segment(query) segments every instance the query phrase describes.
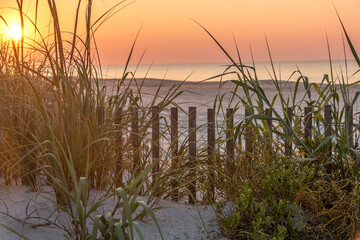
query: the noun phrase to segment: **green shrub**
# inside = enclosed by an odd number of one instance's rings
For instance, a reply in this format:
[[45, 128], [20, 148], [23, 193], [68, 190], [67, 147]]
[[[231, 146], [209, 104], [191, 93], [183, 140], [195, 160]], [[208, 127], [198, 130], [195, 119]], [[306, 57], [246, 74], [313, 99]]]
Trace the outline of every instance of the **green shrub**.
[[246, 180], [243, 186], [239, 191], [236, 197], [234, 208], [228, 216], [224, 211], [224, 205], [219, 205], [218, 211], [221, 216], [220, 222], [224, 229], [227, 236], [233, 239], [301, 239], [304, 233], [305, 227], [305, 223], [301, 220], [300, 211], [294, 200], [301, 188], [312, 179], [312, 176], [307, 168], [300, 170], [284, 167], [270, 170], [265, 178], [263, 179], [261, 189], [258, 189], [254, 192], [250, 186], [250, 182]]

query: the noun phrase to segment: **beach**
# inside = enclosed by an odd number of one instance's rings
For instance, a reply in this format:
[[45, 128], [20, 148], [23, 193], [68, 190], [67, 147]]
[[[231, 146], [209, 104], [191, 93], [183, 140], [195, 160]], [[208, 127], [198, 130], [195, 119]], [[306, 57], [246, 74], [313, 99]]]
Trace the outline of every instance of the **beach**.
[[[58, 226], [70, 224], [68, 217], [57, 210], [53, 203], [54, 195], [49, 187], [43, 186], [41, 192], [30, 192], [25, 186], [5, 186], [2, 180], [0, 186], [0, 234], [2, 240], [23, 239], [11, 231], [13, 230], [27, 238], [40, 240], [51, 239], [63, 239], [64, 231]], [[224, 108], [237, 106], [239, 98], [245, 96], [243, 90], [237, 89], [234, 100], [230, 101], [233, 95], [235, 84], [231, 82], [190, 82], [168, 81], [153, 79], [133, 81], [129, 86], [135, 93], [141, 84], [141, 95], [145, 105], [153, 101], [155, 94], [160, 87], [157, 101], [161, 101], [172, 88], [178, 86], [183, 93], [174, 101], [176, 105], [186, 110], [189, 106], [196, 106], [199, 110], [198, 124], [205, 123], [206, 119], [206, 109], [214, 107], [214, 100], [221, 101]], [[215, 212], [211, 205], [190, 205], [182, 203], [177, 203], [158, 199], [154, 207], [159, 210], [154, 211], [165, 239], [222, 239], [222, 232], [217, 220]], [[155, 225], [148, 217], [138, 221], [145, 239], [159, 239], [160, 237]], [[271, 80], [260, 81], [260, 85], [264, 91], [270, 100], [278, 93]], [[116, 200], [111, 198], [106, 200], [103, 206], [97, 210], [97, 214], [105, 214], [111, 210]], [[291, 98], [295, 86], [294, 82], [282, 83], [283, 96]], [[107, 95], [111, 95], [111, 89], [115, 80], [107, 80], [103, 83], [107, 88]], [[299, 87], [297, 101], [301, 100], [305, 92], [305, 88]], [[95, 199], [104, 192], [91, 190], [91, 199]], [[360, 89], [357, 85], [349, 91], [351, 97]], [[281, 111], [280, 105], [274, 105], [275, 109]], [[146, 196], [138, 199], [146, 201]], [[56, 226], [49, 221], [60, 224]], [[88, 224], [91, 230], [91, 220]], [[313, 97], [317, 93], [312, 91]], [[244, 108], [240, 103], [239, 108]], [[121, 217], [121, 212], [116, 214]], [[225, 94], [224, 98], [220, 97]]]
[[[192, 106], [197, 107], [200, 111], [205, 113], [207, 108], [219, 107], [220, 104], [222, 108], [235, 107], [240, 101], [240, 99], [245, 99], [246, 95], [241, 87], [236, 88], [237, 85], [231, 81], [203, 81], [199, 82], [153, 79], [150, 78], [146, 79], [137, 79], [130, 82], [126, 80], [124, 86], [130, 86], [134, 92], [138, 92], [141, 85], [141, 94], [144, 104], [146, 105], [153, 101], [156, 92], [159, 92], [155, 103], [160, 103], [170, 90], [178, 87], [178, 91], [182, 93], [172, 101], [180, 107], [186, 110]], [[302, 81], [296, 86], [296, 81], [279, 81], [279, 87], [285, 100], [289, 100], [290, 108], [293, 102], [295, 104], [301, 103], [304, 107], [309, 98], [305, 96], [306, 90]], [[263, 90], [267, 98], [271, 102], [275, 97], [274, 107], [277, 111], [282, 112], [280, 101], [279, 92], [275, 85], [273, 80], [260, 80], [259, 85]], [[106, 90], [108, 97], [114, 93], [114, 87], [116, 80], [107, 79], [101, 82], [108, 88]], [[345, 88], [348, 93], [350, 102], [360, 88], [359, 84]], [[311, 98], [315, 100], [318, 96], [316, 89], [311, 85]], [[257, 100], [257, 97], [250, 90], [251, 99]], [[357, 101], [354, 106], [354, 111], [359, 110]], [[244, 112], [243, 108], [240, 103], [240, 111]], [[340, 88], [338, 84], [334, 84], [337, 86], [340, 95]], [[297, 93], [294, 100], [294, 93], [295, 89]], [[344, 104], [340, 97], [340, 105]], [[320, 83], [316, 83], [320, 88]], [[169, 105], [174, 106], [174, 103]]]

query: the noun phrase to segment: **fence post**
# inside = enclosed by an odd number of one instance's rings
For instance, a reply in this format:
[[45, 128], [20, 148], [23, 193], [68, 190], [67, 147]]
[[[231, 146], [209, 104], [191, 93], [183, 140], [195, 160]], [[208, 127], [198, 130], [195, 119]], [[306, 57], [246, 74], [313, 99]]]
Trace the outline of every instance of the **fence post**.
[[190, 191], [189, 198], [189, 202], [190, 204], [195, 203], [196, 199], [196, 174], [192, 168], [195, 167], [196, 163], [196, 107], [189, 107], [189, 160], [191, 168], [190, 171], [190, 180], [191, 182], [189, 186], [189, 193]]
[[160, 143], [159, 138], [160, 134], [160, 130], [159, 119], [160, 110], [159, 106], [153, 106], [152, 109], [152, 160], [157, 162], [156, 163], [152, 170], [153, 174], [156, 174], [159, 170], [160, 166], [159, 162], [160, 152], [160, 147], [159, 149]]
[[140, 169], [140, 147], [139, 134], [138, 115], [138, 108], [136, 107], [132, 107], [131, 110], [131, 139], [133, 150], [133, 175], [134, 173], [136, 177], [137, 176]]
[[227, 164], [231, 171], [232, 170], [233, 170], [235, 166], [234, 165], [234, 143], [233, 124], [233, 110], [232, 108], [228, 108], [226, 112], [226, 146], [227, 160]]
[[215, 169], [216, 163], [214, 154], [215, 144], [215, 117], [214, 110], [212, 109], [208, 109], [207, 112], [208, 123], [207, 127], [208, 133], [208, 147], [207, 151], [208, 157], [208, 164], [210, 167], [209, 173], [209, 177], [208, 181], [210, 185], [209, 187], [208, 194], [208, 199], [212, 201], [214, 201], [215, 197], [215, 190], [214, 183], [215, 173]]
[[116, 112], [115, 121], [117, 131], [116, 134], [117, 150], [116, 167], [115, 165], [116, 172], [115, 177], [116, 175], [116, 185], [119, 186], [117, 187], [122, 186], [123, 174], [122, 163], [123, 165], [123, 158], [122, 153], [123, 145], [122, 118], [122, 109], [119, 107]]
[[[331, 124], [332, 120], [331, 111], [331, 105], [326, 105], [324, 108], [324, 125], [325, 129], [324, 134], [325, 138], [329, 136], [331, 136], [332, 129]], [[332, 154], [332, 142], [333, 141], [329, 140], [328, 145], [328, 149], [325, 156], [327, 157], [325, 158], [330, 158]]]
[[311, 140], [312, 126], [312, 114], [313, 108], [311, 107], [305, 107], [305, 110], [304, 115], [305, 113], [304, 120], [304, 136], [305, 140]]
[[[292, 126], [292, 116], [293, 111], [292, 107], [288, 107], [290, 108], [287, 108], [286, 117], [286, 125], [291, 128]], [[290, 139], [285, 139], [285, 155], [287, 156], [291, 156], [292, 152], [292, 144]], [[286, 127], [285, 130], [285, 134], [290, 138], [292, 135], [290, 130]]]
[[349, 148], [352, 148], [353, 146], [353, 110], [351, 105], [347, 105], [345, 108], [345, 118], [346, 134], [348, 135], [349, 143]]
[[[0, 126], [1, 126], [0, 131], [0, 151], [3, 152], [4, 140], [4, 135], [3, 128], [2, 124]], [[1, 177], [5, 178], [5, 176], [3, 172], [4, 168], [4, 165], [0, 163], [0, 179]], [[3, 111], [0, 111], [0, 119], [2, 119]], [[1, 120], [0, 123], [2, 123], [2, 122]]]
[[[171, 148], [172, 164], [175, 168], [177, 172], [177, 169], [179, 164], [178, 163], [179, 159], [178, 158], [178, 108], [172, 106], [171, 111]], [[173, 179], [172, 186], [172, 200], [174, 201], [178, 201], [179, 199], [178, 189], [179, 185], [177, 181]]]
[[268, 138], [266, 140], [265, 138], [264, 144], [265, 148], [269, 150], [268, 151], [272, 156], [274, 152], [274, 151], [272, 147], [272, 131], [273, 127], [272, 122], [272, 112], [270, 108], [266, 108], [268, 109], [265, 109], [265, 116], [271, 118], [266, 120], [266, 124], [268, 128], [268, 133], [266, 137]]
[[[105, 167], [107, 167], [102, 163], [100, 163], [96, 168], [97, 174], [97, 178], [96, 189], [101, 189], [102, 185], [103, 177], [105, 171]], [[102, 128], [104, 124], [104, 108], [101, 104], [97, 109], [97, 122], [99, 129], [103, 129]]]
[[97, 116], [98, 126], [101, 127], [104, 123], [104, 107], [102, 106], [98, 106], [97, 112]]
[[253, 134], [251, 126], [250, 125], [249, 127], [250, 123], [247, 119], [250, 115], [250, 113], [247, 108], [245, 108], [245, 112], [246, 124], [247, 125], [245, 128], [245, 146], [246, 158], [249, 160], [251, 160], [253, 151]]
[[[272, 130], [273, 126], [272, 123], [272, 119], [268, 119], [267, 122], [268, 127], [270, 134], [270, 138], [272, 138]], [[271, 118], [272, 116], [272, 112], [270, 108], [269, 108], [265, 110], [265, 114], [266, 116]]]

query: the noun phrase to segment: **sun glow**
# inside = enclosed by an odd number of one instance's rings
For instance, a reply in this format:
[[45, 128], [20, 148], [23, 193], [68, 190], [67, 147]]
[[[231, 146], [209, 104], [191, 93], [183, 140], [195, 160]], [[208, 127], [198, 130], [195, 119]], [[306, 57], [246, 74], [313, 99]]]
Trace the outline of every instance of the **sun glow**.
[[22, 31], [21, 26], [20, 26], [16, 24], [13, 24], [9, 25], [9, 27], [7, 31], [7, 35], [10, 36], [8, 37], [16, 41], [20, 40], [22, 36]]

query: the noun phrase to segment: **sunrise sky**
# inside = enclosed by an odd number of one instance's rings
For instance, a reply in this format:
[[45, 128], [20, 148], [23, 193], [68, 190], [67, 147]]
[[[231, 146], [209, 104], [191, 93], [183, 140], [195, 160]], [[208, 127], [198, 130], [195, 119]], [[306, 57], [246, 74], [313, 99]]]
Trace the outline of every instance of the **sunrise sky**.
[[[132, 3], [103, 24], [96, 35], [103, 64], [119, 65], [124, 63], [137, 33], [142, 25], [135, 53], [134, 63], [143, 51], [147, 49], [143, 63], [190, 63], [213, 62], [225, 62], [226, 58], [206, 33], [192, 19], [196, 20], [210, 31], [223, 45], [230, 53], [235, 54], [234, 36], [239, 47], [242, 58], [246, 61], [250, 61], [250, 43], [256, 61], [268, 61], [265, 39], [265, 33], [268, 39], [274, 60], [279, 61], [323, 60], [327, 59], [326, 31], [329, 37], [333, 57], [337, 59], [343, 59], [342, 32], [332, 3], [336, 6], [355, 45], [360, 47], [360, 17], [358, 13], [360, 8], [360, 1], [356, 0], [223, 0], [137, 0], [133, 2], [127, 1], [122, 6]], [[64, 31], [72, 31], [73, 27], [77, 0], [62, 0], [57, 2], [60, 19]], [[0, 13], [9, 23], [18, 22], [17, 12], [6, 7], [15, 7], [16, 0], [0, 0]], [[120, 1], [114, 0], [95, 0], [94, 13], [94, 19], [100, 16], [107, 9]], [[48, 26], [49, 18], [46, 0], [40, 0], [39, 26], [45, 33]], [[36, 0], [24, 0], [26, 9], [30, 17], [34, 16], [33, 8]], [[6, 26], [1, 22], [0, 30], [3, 34]]]

